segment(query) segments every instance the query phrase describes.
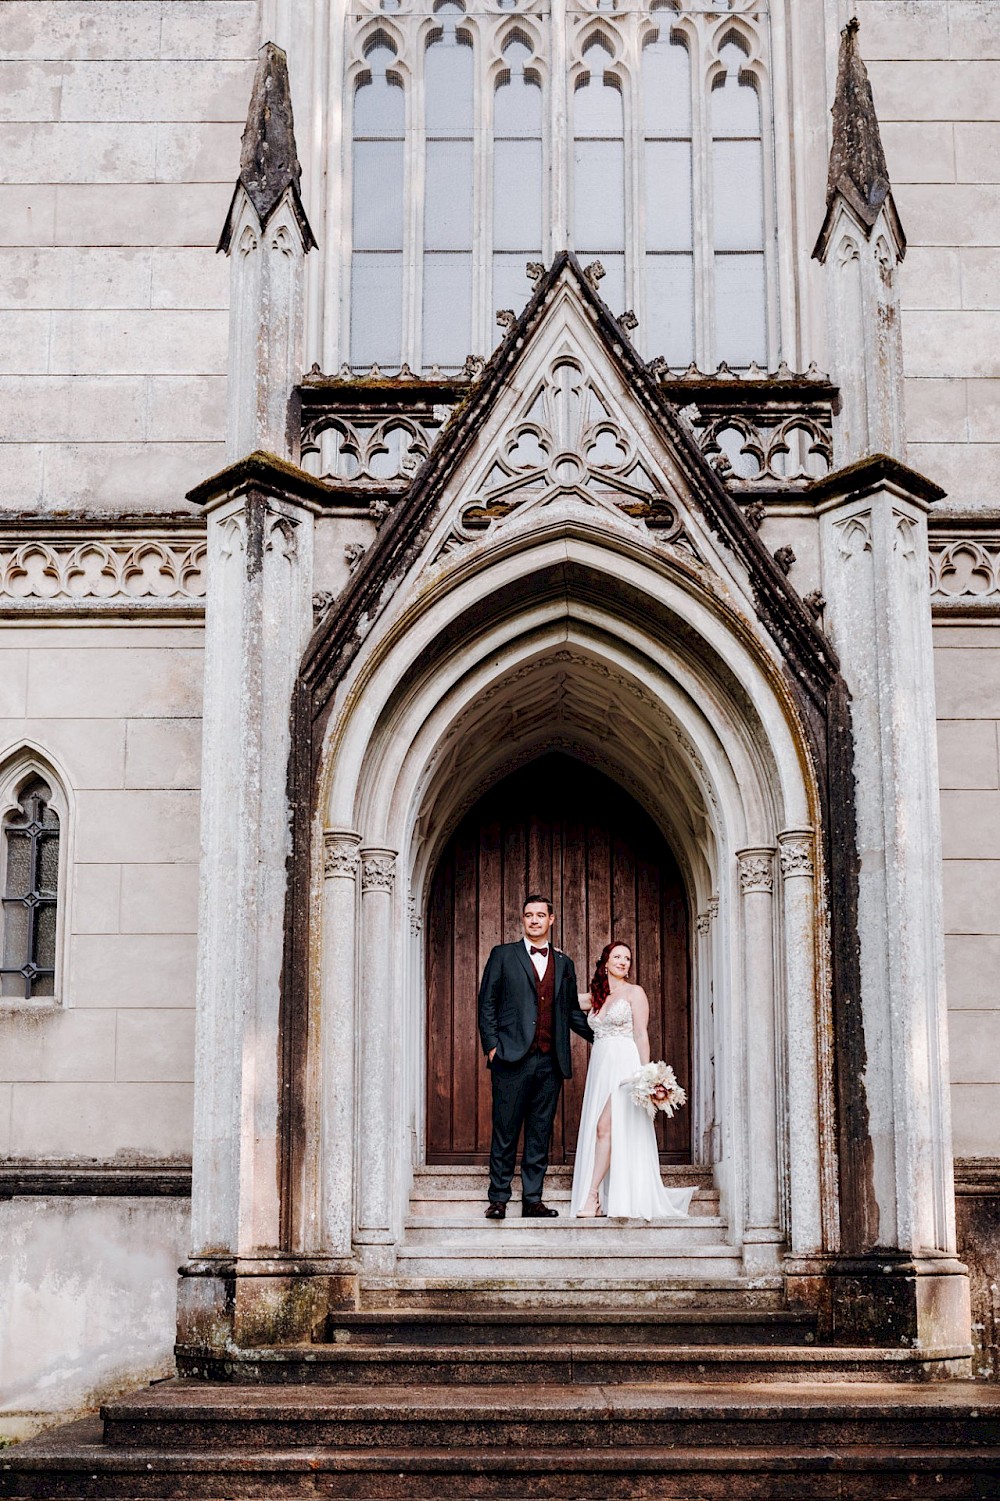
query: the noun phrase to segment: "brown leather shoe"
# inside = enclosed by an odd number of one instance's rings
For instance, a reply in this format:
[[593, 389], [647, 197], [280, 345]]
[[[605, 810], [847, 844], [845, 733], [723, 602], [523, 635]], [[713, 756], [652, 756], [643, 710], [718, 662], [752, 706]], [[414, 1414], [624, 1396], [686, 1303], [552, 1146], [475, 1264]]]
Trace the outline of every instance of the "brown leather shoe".
[[522, 1218], [535, 1217], [543, 1217], [547, 1218], [558, 1217], [558, 1211], [546, 1205], [541, 1200], [529, 1202], [522, 1200], [521, 1214]]
[[490, 1201], [485, 1211], [485, 1217], [489, 1219], [502, 1220], [506, 1218], [506, 1203]]

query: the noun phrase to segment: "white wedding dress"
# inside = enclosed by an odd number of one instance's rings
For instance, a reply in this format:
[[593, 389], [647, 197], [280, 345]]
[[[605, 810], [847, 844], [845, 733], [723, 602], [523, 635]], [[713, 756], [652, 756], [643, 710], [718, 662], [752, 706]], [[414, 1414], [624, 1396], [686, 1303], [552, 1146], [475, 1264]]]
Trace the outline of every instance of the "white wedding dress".
[[588, 1021], [595, 1039], [591, 1050], [580, 1120], [570, 1207], [571, 1216], [576, 1216], [588, 1197], [593, 1174], [597, 1124], [610, 1095], [612, 1128], [610, 1165], [599, 1191], [600, 1208], [610, 1217], [640, 1218], [645, 1220], [687, 1218], [694, 1188], [668, 1189], [662, 1184], [654, 1124], [644, 1110], [632, 1102], [626, 1083], [642, 1064], [633, 1035], [632, 1008], [626, 996], [606, 1000], [596, 1016], [588, 1012]]

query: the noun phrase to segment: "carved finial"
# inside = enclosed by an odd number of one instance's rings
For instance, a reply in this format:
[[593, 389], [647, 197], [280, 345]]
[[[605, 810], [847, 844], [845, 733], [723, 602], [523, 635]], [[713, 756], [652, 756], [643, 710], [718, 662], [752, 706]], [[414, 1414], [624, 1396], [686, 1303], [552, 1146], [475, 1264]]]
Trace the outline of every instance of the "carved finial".
[[537, 287], [545, 273], [545, 267], [542, 262], [528, 261], [526, 265], [526, 274], [533, 287]]
[[629, 308], [620, 314], [617, 321], [623, 329], [630, 334], [634, 332], [639, 326], [639, 321], [634, 311]]
[[305, 378], [308, 381], [318, 380], [323, 378], [323, 373], [317, 361], [313, 362]]
[[766, 371], [757, 364], [756, 360], [752, 360], [746, 371], [746, 378], [751, 379], [764, 379], [766, 376]]
[[286, 53], [269, 41], [260, 50], [242, 142], [239, 176], [218, 247], [220, 251], [229, 254], [241, 189], [250, 200], [263, 228], [288, 193], [306, 253], [317, 245], [302, 204], [300, 192], [301, 169], [297, 155]]
[[822, 613], [826, 605], [825, 598], [819, 589], [815, 589], [805, 596], [803, 601], [815, 618], [818, 618]]
[[708, 462], [721, 479], [725, 479], [732, 475], [733, 467], [728, 455], [720, 451], [708, 456]]
[[516, 323], [516, 315], [513, 309], [501, 309], [496, 312], [496, 322], [498, 326], [506, 332]]
[[463, 377], [471, 381], [479, 378], [485, 368], [485, 360], [480, 356], [470, 354], [466, 358], [461, 373]]
[[355, 378], [353, 372], [348, 364], [345, 361], [341, 366], [338, 375], [338, 379], [342, 381], [351, 381]]
[[724, 361], [720, 363], [715, 372], [715, 378], [721, 380], [733, 380], [736, 378], [734, 373], [728, 363]]
[[405, 381], [411, 381], [416, 378], [408, 363], [404, 362], [400, 367], [397, 375], [397, 379]]
[[766, 515], [766, 508], [761, 500], [755, 500], [744, 506], [743, 515], [754, 531], [759, 531]]
[[349, 574], [353, 575], [359, 565], [366, 550], [365, 546], [359, 542], [351, 542], [344, 545], [344, 556], [348, 566]]
[[606, 274], [605, 268], [599, 259], [588, 264], [583, 270], [583, 276], [588, 285], [595, 291], [597, 291], [599, 282], [603, 279]]
[[790, 545], [784, 545], [776, 550], [773, 555], [776, 563], [783, 573], [787, 576], [796, 560], [796, 554]]
[[384, 523], [390, 513], [391, 508], [389, 502], [384, 498], [379, 497], [371, 502], [369, 508], [369, 513], [377, 529]]
[[900, 257], [905, 252], [905, 239], [893, 199], [870, 81], [858, 47], [859, 22], [855, 16], [842, 30], [836, 90], [832, 108], [833, 124], [827, 188], [827, 211], [824, 225], [813, 253], [815, 258], [824, 260], [828, 247], [828, 232], [836, 202], [841, 199], [850, 207], [866, 234], [870, 235], [883, 207], [888, 215], [899, 244]]
[[377, 363], [373, 363], [367, 374], [367, 378], [372, 379], [383, 379], [383, 372]]
[[689, 403], [679, 409], [679, 417], [693, 430], [701, 420], [701, 414], [700, 410], [695, 403]]
[[657, 378], [670, 378], [670, 373], [665, 356], [657, 355], [646, 366], [647, 372]]
[[314, 623], [317, 623], [333, 604], [335, 597], [333, 593], [327, 590], [322, 590], [313, 594], [312, 603]]
[[431, 380], [435, 380], [440, 381], [444, 379], [443, 373], [439, 365], [435, 363], [431, 367], [428, 373], [428, 378]]

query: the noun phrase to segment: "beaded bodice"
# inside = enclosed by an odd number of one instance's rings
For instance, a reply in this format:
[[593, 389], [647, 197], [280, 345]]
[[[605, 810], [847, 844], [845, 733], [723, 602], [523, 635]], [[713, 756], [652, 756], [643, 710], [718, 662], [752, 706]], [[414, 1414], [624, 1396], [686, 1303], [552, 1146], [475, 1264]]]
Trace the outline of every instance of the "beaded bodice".
[[626, 997], [621, 996], [616, 999], [607, 999], [597, 1015], [588, 1012], [588, 1022], [596, 1039], [611, 1037], [629, 1038], [633, 1037], [633, 1021], [631, 1005]]

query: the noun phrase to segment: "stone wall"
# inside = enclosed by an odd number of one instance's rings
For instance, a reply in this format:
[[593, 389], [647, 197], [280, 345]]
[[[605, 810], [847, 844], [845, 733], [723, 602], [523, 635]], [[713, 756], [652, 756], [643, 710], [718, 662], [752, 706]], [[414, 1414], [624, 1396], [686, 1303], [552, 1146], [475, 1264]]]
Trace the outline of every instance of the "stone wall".
[[944, 907], [950, 1033], [954, 1150], [957, 1157], [1000, 1156], [1000, 965], [1000, 761], [997, 747], [1000, 716], [1000, 620], [978, 623], [937, 625], [934, 632], [944, 866]]
[[910, 463], [949, 490], [948, 505], [997, 505], [997, 477], [1000, 472], [1000, 381], [996, 353], [1000, 340], [1000, 283], [996, 271], [1000, 249], [1000, 9], [994, 0], [860, 0], [856, 7], [861, 24], [860, 45], [868, 64], [896, 201], [909, 242], [902, 282], [906, 415]]
[[12, 509], [74, 505], [134, 509], [176, 506], [190, 485], [220, 467], [225, 421], [228, 267], [214, 252], [238, 167], [240, 138], [259, 39], [256, 0], [4, 0], [0, 33], [0, 441], [6, 445], [0, 484], [0, 507]]
[[0, 1332], [0, 1437], [21, 1438], [46, 1425], [98, 1406], [101, 1401], [145, 1379], [171, 1374], [175, 1332], [176, 1268], [188, 1252], [189, 1201], [185, 1199], [17, 1197], [0, 1206], [0, 1303], [5, 1311]]
[[98, 626], [7, 626], [0, 651], [0, 753], [14, 750], [27, 739], [45, 752], [64, 775], [70, 804], [71, 882], [64, 894], [64, 919], [68, 925], [61, 1002], [0, 1007], [0, 1157], [58, 1159], [172, 1158], [190, 1154], [192, 1109], [193, 1026], [198, 874], [202, 632], [200, 626], [129, 627], [106, 622]]

